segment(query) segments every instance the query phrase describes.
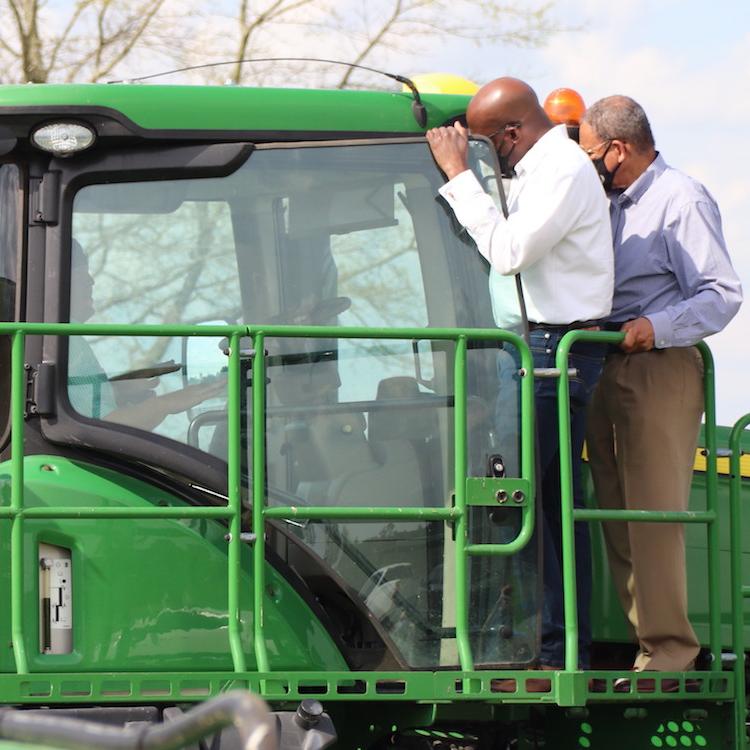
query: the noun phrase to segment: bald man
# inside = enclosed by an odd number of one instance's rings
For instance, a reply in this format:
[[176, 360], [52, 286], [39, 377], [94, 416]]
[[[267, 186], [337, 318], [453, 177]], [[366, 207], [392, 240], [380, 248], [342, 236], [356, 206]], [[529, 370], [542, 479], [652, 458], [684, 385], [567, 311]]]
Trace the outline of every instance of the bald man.
[[[513, 174], [508, 199], [507, 220], [468, 167], [468, 132], [460, 125], [429, 130], [426, 135], [435, 160], [449, 181], [439, 190], [476, 243], [477, 249], [490, 264], [490, 286], [498, 327], [509, 326], [497, 313], [503, 308], [497, 277], [520, 274], [529, 321], [531, 348], [536, 368], [554, 368], [556, 347], [564, 334], [573, 329], [594, 327], [610, 313], [613, 289], [613, 254], [607, 200], [593, 164], [568, 136], [564, 125], [553, 126], [530, 86], [515, 78], [500, 78], [482, 87], [472, 99], [466, 112], [470, 133], [485, 136], [492, 142], [505, 175]], [[543, 516], [544, 604], [540, 665], [544, 670], [564, 667], [564, 621], [561, 574], [561, 535], [556, 380], [537, 379], [535, 389]], [[585, 408], [601, 370], [604, 353], [602, 345], [578, 343], [572, 350], [569, 364], [579, 372], [571, 381], [571, 422], [575, 505], [582, 505], [580, 465], [585, 423]], [[576, 524], [576, 571], [578, 588], [579, 658], [581, 668], [589, 667], [590, 629], [591, 552], [587, 524]], [[527, 681], [527, 689], [543, 692], [550, 690], [549, 679]], [[499, 690], [515, 690], [512, 681], [501, 681]]]

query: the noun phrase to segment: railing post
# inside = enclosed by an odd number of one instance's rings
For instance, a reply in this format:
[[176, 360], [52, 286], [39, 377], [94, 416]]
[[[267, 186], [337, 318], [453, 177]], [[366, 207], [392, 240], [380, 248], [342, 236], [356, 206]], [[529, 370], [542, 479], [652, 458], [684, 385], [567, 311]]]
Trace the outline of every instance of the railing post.
[[228, 448], [228, 505], [231, 511], [231, 518], [229, 523], [228, 574], [228, 631], [231, 653], [235, 672], [246, 672], [246, 665], [241, 635], [242, 631], [240, 593], [241, 569], [241, 486], [240, 391], [241, 386], [240, 357], [240, 347], [241, 339], [239, 333], [233, 333], [229, 339], [227, 418]]
[[[266, 358], [264, 343], [266, 336], [310, 336], [315, 337], [412, 339], [423, 337], [423, 329], [376, 329], [275, 326], [261, 331], [238, 327], [152, 326], [22, 323], [3, 326], [12, 339], [11, 388], [11, 502], [1, 514], [11, 519], [11, 634], [18, 674], [29, 672], [24, 641], [23, 523], [25, 518], [219, 518], [228, 520], [227, 581], [228, 640], [235, 674], [248, 671], [242, 642], [241, 565], [242, 474], [243, 464], [241, 397], [246, 386], [242, 379], [242, 337], [251, 336], [254, 343], [252, 405], [252, 522], [255, 535], [252, 555], [254, 590], [252, 599], [254, 650], [258, 672], [270, 671], [264, 628], [266, 485]], [[86, 334], [106, 336], [163, 336], [226, 335], [229, 339], [227, 394], [227, 506], [219, 508], [159, 509], [54, 507], [24, 509], [24, 431], [26, 400], [26, 374], [24, 368], [24, 342], [27, 335], [69, 336]], [[434, 329], [435, 339], [456, 342], [454, 411], [456, 499], [454, 508], [443, 508], [444, 520], [456, 523], [456, 639], [462, 671], [474, 670], [469, 633], [468, 587], [467, 450], [467, 338], [510, 341], [520, 348], [523, 368], [530, 374], [532, 367], [529, 349], [519, 337], [493, 329]], [[526, 418], [522, 430], [523, 454], [522, 467], [533, 496], [533, 432], [529, 427], [533, 409], [533, 377], [522, 383], [522, 403]], [[526, 544], [534, 518], [533, 507], [527, 511], [517, 546]], [[410, 517], [399, 508], [398, 518]]]
[[25, 334], [18, 330], [12, 336], [11, 375], [11, 542], [11, 637], [16, 669], [19, 674], [28, 674], [28, 666], [24, 640], [23, 564], [24, 550], [23, 540], [24, 474], [24, 420], [26, 392], [25, 388], [26, 380], [24, 366]]
[[[705, 424], [704, 430], [706, 455], [706, 510], [717, 512], [718, 483], [717, 466], [717, 447], [715, 401], [715, 383], [713, 358], [710, 349], [704, 342], [700, 342], [697, 346], [703, 360], [704, 370], [704, 402]], [[711, 671], [721, 671], [721, 603], [719, 586], [720, 574], [720, 530], [717, 522], [707, 524], [708, 595], [709, 611], [709, 645], [712, 657]]]
[[596, 331], [574, 330], [564, 335], [558, 346], [556, 354], [556, 367], [560, 372], [557, 386], [558, 406], [558, 429], [560, 472], [561, 520], [562, 542], [562, 572], [565, 632], [565, 671], [578, 671], [578, 634], [577, 595], [575, 569], [575, 530], [571, 441], [568, 361], [570, 349], [577, 340], [588, 340], [609, 344], [619, 343], [624, 336], [619, 333], [604, 333]]
[[253, 403], [252, 432], [252, 490], [253, 500], [252, 505], [253, 531], [255, 535], [253, 550], [253, 611], [254, 645], [256, 660], [256, 667], [259, 672], [266, 672], [270, 669], [266, 646], [264, 628], [265, 558], [265, 532], [264, 519], [266, 471], [265, 435], [266, 383], [265, 337], [263, 332], [257, 332], [253, 337], [252, 389]]
[[575, 572], [575, 530], [573, 492], [568, 363], [569, 348], [574, 341], [575, 334], [568, 333], [559, 343], [556, 355], [556, 366], [559, 371], [557, 387], [561, 515], [563, 600], [565, 631], [565, 671], [578, 671], [578, 633], [577, 594]]
[[730, 557], [732, 628], [732, 647], [736, 658], [734, 666], [734, 679], [735, 701], [734, 720], [735, 746], [740, 749], [747, 745], [744, 627], [744, 602], [742, 572], [743, 541], [741, 488], [742, 484], [741, 463], [741, 437], [750, 420], [750, 414], [746, 414], [735, 423], [730, 434], [729, 444], [730, 452]]
[[455, 503], [457, 514], [455, 525], [456, 617], [456, 638], [460, 665], [463, 671], [473, 671], [473, 660], [469, 639], [468, 616], [468, 570], [466, 553], [468, 521], [466, 517], [467, 432], [466, 411], [466, 396], [467, 340], [465, 335], [461, 335], [456, 339], [454, 370], [454, 459]]

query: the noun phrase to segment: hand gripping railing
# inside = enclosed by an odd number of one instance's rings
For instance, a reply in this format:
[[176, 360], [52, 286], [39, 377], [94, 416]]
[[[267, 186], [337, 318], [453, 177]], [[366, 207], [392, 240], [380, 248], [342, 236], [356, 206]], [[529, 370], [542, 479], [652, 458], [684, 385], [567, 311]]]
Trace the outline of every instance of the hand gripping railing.
[[568, 332], [562, 339], [557, 349], [556, 365], [559, 370], [558, 391], [558, 407], [560, 454], [563, 555], [563, 579], [566, 640], [565, 649], [565, 671], [576, 671], [578, 667], [578, 628], [575, 571], [574, 522], [607, 521], [630, 521], [684, 523], [705, 523], [708, 529], [709, 639], [713, 671], [721, 671], [721, 653], [719, 581], [719, 530], [717, 522], [717, 507], [716, 438], [713, 360], [709, 349], [703, 342], [697, 345], [704, 363], [704, 402], [705, 418], [707, 511], [666, 511], [575, 509], [573, 503], [572, 462], [570, 435], [568, 358], [571, 347], [578, 341], [589, 341], [601, 343], [618, 344], [625, 336], [618, 332], [608, 333], [580, 330]]
[[[23, 585], [23, 526], [25, 518], [108, 518], [204, 518], [225, 519], [229, 525], [227, 590], [228, 598], [228, 639], [235, 673], [246, 673], [246, 663], [241, 641], [240, 585], [241, 519], [241, 358], [252, 357], [252, 382], [265, 387], [252, 387], [253, 435], [265, 437], [266, 364], [265, 341], [269, 338], [326, 338], [455, 341], [454, 370], [455, 506], [438, 508], [413, 507], [266, 507], [265, 439], [253, 439], [251, 475], [252, 488], [253, 566], [253, 606], [254, 652], [258, 672], [270, 672], [264, 625], [265, 557], [265, 519], [296, 519], [440, 520], [455, 524], [456, 612], [456, 634], [461, 670], [473, 671], [468, 622], [467, 560], [470, 555], [513, 554], [530, 540], [534, 527], [534, 444], [533, 421], [534, 406], [533, 377], [521, 377], [521, 440], [522, 456], [521, 479], [527, 483], [529, 500], [521, 507], [522, 521], [518, 537], [504, 544], [468, 544], [467, 506], [488, 503], [467, 498], [467, 345], [470, 340], [507, 342], [519, 350], [522, 372], [530, 374], [534, 368], [527, 344], [515, 334], [497, 329], [371, 328], [304, 326], [167, 326], [18, 323], [0, 325], [0, 335], [11, 336], [11, 504], [0, 508], [0, 516], [11, 520], [11, 635], [17, 673], [25, 674], [29, 672], [24, 640]], [[25, 339], [29, 335], [166, 336], [177, 337], [204, 336], [228, 338], [228, 500], [225, 507], [26, 507], [24, 503], [24, 426], [26, 402]], [[240, 350], [245, 337], [252, 338], [252, 352]]]
[[732, 646], [735, 657], [734, 668], [734, 683], [736, 707], [735, 714], [735, 746], [739, 748], [747, 746], [746, 709], [746, 663], [744, 639], [744, 600], [750, 596], [750, 586], [743, 585], [742, 570], [743, 539], [742, 516], [742, 500], [741, 496], [742, 484], [741, 459], [742, 455], [741, 440], [744, 431], [750, 423], [750, 414], [746, 414], [737, 421], [733, 427], [729, 437], [730, 460], [730, 543], [732, 626]]

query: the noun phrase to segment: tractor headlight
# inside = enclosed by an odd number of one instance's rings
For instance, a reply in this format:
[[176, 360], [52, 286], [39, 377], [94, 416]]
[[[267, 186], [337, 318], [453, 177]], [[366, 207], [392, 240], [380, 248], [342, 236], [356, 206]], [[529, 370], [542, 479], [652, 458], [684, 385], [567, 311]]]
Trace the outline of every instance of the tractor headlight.
[[55, 122], [46, 124], [36, 129], [31, 136], [31, 141], [36, 147], [60, 157], [66, 157], [87, 149], [93, 145], [96, 137], [93, 129], [80, 123], [66, 122]]

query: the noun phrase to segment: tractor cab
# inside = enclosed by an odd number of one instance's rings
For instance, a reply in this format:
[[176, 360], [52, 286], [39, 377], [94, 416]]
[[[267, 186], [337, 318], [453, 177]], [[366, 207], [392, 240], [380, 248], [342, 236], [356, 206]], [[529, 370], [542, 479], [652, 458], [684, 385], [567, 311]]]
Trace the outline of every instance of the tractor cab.
[[[620, 333], [571, 330], [559, 344], [554, 368], [534, 372], [519, 279], [494, 274], [437, 192], [444, 182], [423, 135], [425, 128], [454, 123], [466, 113], [465, 81], [452, 81], [462, 93], [347, 91], [124, 85], [0, 87], [0, 643], [0, 703], [0, 736], [65, 747], [259, 747], [364, 749], [558, 747], [661, 747], [682, 746], [718, 747], [744, 736], [745, 696], [739, 437], [750, 416], [734, 432], [731, 504], [719, 490], [711, 355], [701, 344], [706, 374], [705, 472], [696, 474], [694, 506], [683, 514], [645, 513], [573, 507], [568, 408], [568, 348], [582, 338], [617, 344]], [[623, 669], [578, 670], [574, 524], [605, 521], [690, 523], [691, 615], [713, 659], [707, 672], [668, 674], [675, 693], [660, 679], [629, 679], [629, 694], [615, 688]], [[564, 668], [548, 673], [548, 692], [534, 691], [543, 605], [536, 514], [534, 384], [537, 376], [557, 379], [566, 650]], [[629, 633], [606, 571], [601, 535], [594, 533], [594, 641], [608, 655], [628, 646]], [[496, 154], [489, 140], [470, 139], [470, 167], [501, 207], [505, 201]], [[66, 723], [60, 717], [94, 719], [99, 730]]]
[[[143, 476], [155, 473], [195, 502], [216, 503], [227, 496], [227, 464], [233, 447], [229, 427], [229, 338], [225, 335], [178, 335], [178, 327], [199, 326], [204, 332], [228, 327], [287, 328], [286, 335], [265, 337], [265, 384], [254, 380], [252, 340], [240, 339], [239, 464], [244, 508], [251, 514], [255, 448], [263, 442], [266, 507], [318, 508], [318, 518], [274, 520], [267, 535], [267, 547], [320, 604], [348, 662], [356, 669], [457, 667], [455, 532], [440, 516], [455, 507], [455, 341], [431, 338], [432, 329], [494, 329], [500, 315], [507, 331], [524, 331], [523, 305], [515, 279], [493, 278], [490, 298], [487, 265], [436, 193], [443, 179], [421, 137], [322, 141], [129, 146], [54, 157], [44, 166], [39, 189], [44, 205], [33, 253], [43, 260], [44, 272], [23, 277], [28, 311], [43, 310], [45, 321], [99, 327], [95, 333], [30, 338], [28, 362], [35, 373], [38, 450], [85, 453], [89, 460], [117, 461]], [[517, 556], [479, 555], [467, 561], [468, 639], [476, 665], [524, 666], [536, 658], [540, 592], [534, 543]], [[519, 353], [511, 341], [471, 341], [466, 356], [465, 450], [468, 477], [521, 477]], [[531, 508], [513, 502], [500, 504], [493, 498], [467, 512], [467, 544], [502, 544], [516, 539]], [[484, 139], [471, 143], [472, 165], [489, 190], [500, 191], [493, 150]], [[108, 334], [101, 326], [151, 327], [134, 335]], [[254, 390], [264, 388], [265, 412], [259, 422], [254, 407]], [[373, 517], [339, 518], [341, 506], [369, 512]], [[405, 520], [378, 517], [378, 511], [406, 507]], [[314, 337], [293, 334], [294, 327], [325, 332]], [[355, 328], [371, 329], [373, 337], [345, 334]], [[6, 165], [6, 185], [16, 167]]]

